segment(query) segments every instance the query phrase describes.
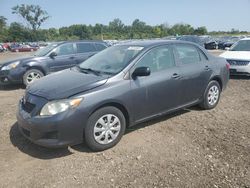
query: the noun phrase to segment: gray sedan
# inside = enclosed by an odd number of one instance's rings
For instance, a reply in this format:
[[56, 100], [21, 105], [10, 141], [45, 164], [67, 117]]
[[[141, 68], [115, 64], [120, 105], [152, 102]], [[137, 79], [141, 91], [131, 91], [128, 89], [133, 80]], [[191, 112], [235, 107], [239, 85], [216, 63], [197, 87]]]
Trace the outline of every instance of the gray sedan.
[[204, 109], [212, 109], [218, 104], [221, 92], [225, 89], [229, 78], [229, 66], [225, 59], [215, 57], [209, 54], [201, 47], [193, 43], [178, 41], [139, 41], [122, 44], [111, 47], [95, 55], [76, 67], [47, 76], [32, 83], [26, 90], [25, 96], [20, 101], [17, 116], [19, 128], [22, 134], [31, 141], [37, 144], [48, 147], [57, 147], [73, 145], [81, 143], [85, 140], [88, 147], [94, 151], [101, 151], [112, 147], [118, 143], [123, 135], [126, 128], [159, 116], [181, 109], [195, 105], [199, 105]]

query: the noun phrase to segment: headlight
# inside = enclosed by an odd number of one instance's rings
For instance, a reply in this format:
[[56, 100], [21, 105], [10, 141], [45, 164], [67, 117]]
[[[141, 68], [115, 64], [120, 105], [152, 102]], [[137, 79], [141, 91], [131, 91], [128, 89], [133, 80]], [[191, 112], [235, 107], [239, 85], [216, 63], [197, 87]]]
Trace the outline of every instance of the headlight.
[[57, 114], [61, 112], [63, 112], [69, 109], [70, 108], [75, 108], [80, 105], [80, 104], [83, 99], [84, 98], [78, 98], [74, 99], [68, 99], [55, 101], [49, 102], [43, 107], [40, 113], [40, 116], [49, 116]]
[[18, 61], [14, 62], [8, 65], [4, 66], [3, 66], [1, 70], [8, 70], [16, 68], [20, 62], [21, 61]]

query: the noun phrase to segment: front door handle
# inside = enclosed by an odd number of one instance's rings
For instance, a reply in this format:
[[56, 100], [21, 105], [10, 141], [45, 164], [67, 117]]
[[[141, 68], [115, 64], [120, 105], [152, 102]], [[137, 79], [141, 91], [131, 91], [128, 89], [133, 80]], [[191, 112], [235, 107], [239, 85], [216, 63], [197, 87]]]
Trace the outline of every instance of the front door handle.
[[206, 65], [204, 70], [206, 71], [210, 71], [212, 69], [208, 66], [207, 67]]

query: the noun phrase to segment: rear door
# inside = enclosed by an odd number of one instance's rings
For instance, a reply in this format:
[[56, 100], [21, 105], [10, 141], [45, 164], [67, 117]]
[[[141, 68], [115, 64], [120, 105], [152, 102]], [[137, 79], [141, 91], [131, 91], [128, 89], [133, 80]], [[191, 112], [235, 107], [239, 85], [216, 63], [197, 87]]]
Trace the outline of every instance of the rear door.
[[66, 43], [57, 47], [54, 52], [56, 52], [57, 56], [53, 57], [48, 65], [50, 70], [50, 72], [54, 72], [69, 68], [75, 66], [76, 64], [75, 58], [76, 52], [75, 44], [73, 43]]
[[179, 98], [181, 93], [179, 92], [180, 84], [181, 82], [179, 78], [180, 74], [179, 67], [176, 66], [171, 45], [163, 45], [165, 46], [157, 47], [152, 49], [143, 56], [135, 66], [133, 70], [138, 67], [149, 67], [151, 71], [151, 75], [144, 77], [139, 77], [131, 80], [131, 93], [133, 104], [133, 112], [136, 123], [137, 122], [147, 118], [167, 111], [178, 106], [179, 104]]
[[182, 91], [182, 95], [180, 99], [180, 102], [184, 105], [194, 102], [201, 98], [203, 94], [212, 73], [212, 69], [211, 69], [209, 64], [208, 59], [204, 53], [197, 47], [195, 45], [189, 44], [176, 44], [174, 45], [177, 58], [180, 64], [180, 68], [182, 77], [181, 79], [182, 81], [181, 85]]

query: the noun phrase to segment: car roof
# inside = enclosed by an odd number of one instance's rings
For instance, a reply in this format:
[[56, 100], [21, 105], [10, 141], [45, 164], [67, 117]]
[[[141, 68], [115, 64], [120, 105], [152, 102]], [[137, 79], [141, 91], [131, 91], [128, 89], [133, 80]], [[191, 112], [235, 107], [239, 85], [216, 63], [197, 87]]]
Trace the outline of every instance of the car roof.
[[250, 38], [242, 38], [244, 39], [240, 39], [243, 40], [250, 40]]
[[100, 40], [73, 40], [69, 41], [63, 41], [59, 42], [59, 44], [66, 43], [70, 43], [75, 42], [73, 43], [78, 42], [89, 42], [93, 43], [91, 42], [96, 43], [106, 43], [104, 41]]
[[174, 44], [172, 43], [181, 44], [192, 44], [197, 46], [198, 45], [192, 42], [177, 40], [166, 40], [162, 39], [160, 40], [140, 40], [130, 41], [118, 44], [116, 45], [120, 45], [123, 46], [121, 45], [128, 46], [128, 45], [135, 46], [141, 46], [146, 48], [155, 46], [159, 45], [168, 44]]

